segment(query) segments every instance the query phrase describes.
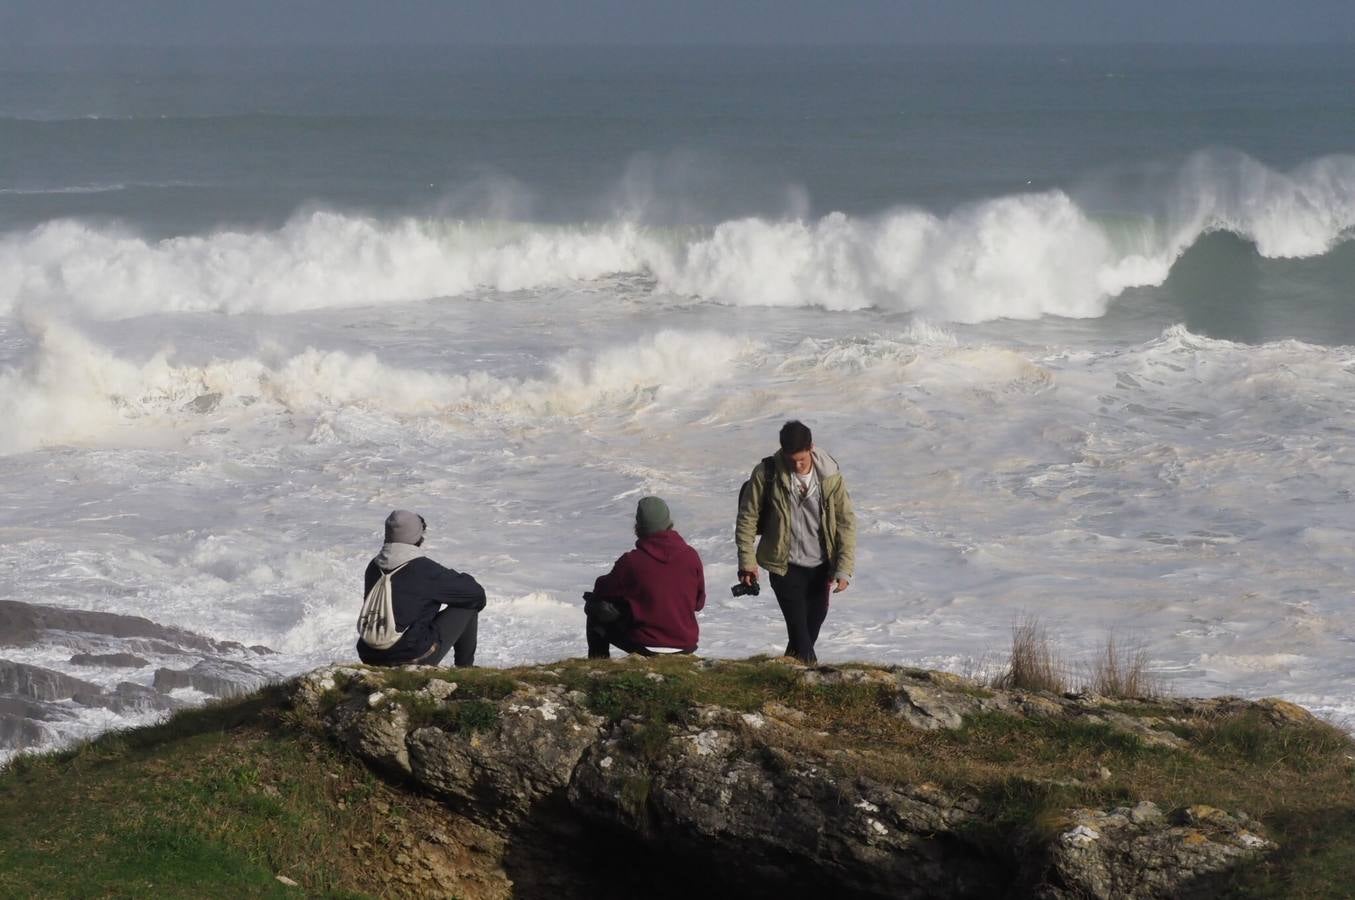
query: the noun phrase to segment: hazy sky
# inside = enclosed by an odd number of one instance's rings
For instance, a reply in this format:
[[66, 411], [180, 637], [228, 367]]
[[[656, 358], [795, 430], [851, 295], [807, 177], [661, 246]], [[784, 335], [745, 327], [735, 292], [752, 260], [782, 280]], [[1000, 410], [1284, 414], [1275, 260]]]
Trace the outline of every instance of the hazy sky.
[[434, 43], [568, 43], [639, 44], [654, 43], [914, 43], [1143, 42], [1234, 43], [1355, 42], [1355, 0], [835, 0], [447, 0], [0, 0], [0, 44], [137, 44], [168, 45]]

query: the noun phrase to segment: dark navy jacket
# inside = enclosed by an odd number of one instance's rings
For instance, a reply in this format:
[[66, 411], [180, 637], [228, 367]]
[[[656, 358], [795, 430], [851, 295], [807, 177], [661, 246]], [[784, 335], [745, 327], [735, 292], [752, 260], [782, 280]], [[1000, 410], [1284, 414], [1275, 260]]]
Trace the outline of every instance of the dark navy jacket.
[[[391, 581], [396, 629], [405, 633], [396, 644], [384, 650], [371, 649], [359, 638], [356, 649], [363, 663], [378, 665], [399, 665], [416, 660], [432, 648], [438, 639], [431, 622], [444, 606], [481, 611], [485, 605], [485, 591], [472, 576], [445, 567], [423, 556], [412, 560], [393, 576]], [[381, 571], [373, 560], [366, 569], [364, 581], [364, 598], [380, 577]]]

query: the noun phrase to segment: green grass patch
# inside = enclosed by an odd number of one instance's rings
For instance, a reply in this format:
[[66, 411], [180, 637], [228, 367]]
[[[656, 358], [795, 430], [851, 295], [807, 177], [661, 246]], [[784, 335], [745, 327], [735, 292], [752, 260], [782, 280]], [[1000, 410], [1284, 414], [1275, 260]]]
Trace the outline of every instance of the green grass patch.
[[395, 668], [369, 667], [370, 671], [377, 673], [383, 686], [392, 691], [411, 693], [420, 691], [432, 681], [442, 681], [458, 685], [456, 696], [460, 699], [498, 700], [508, 696], [516, 689], [517, 680], [502, 670], [475, 668], [436, 669], [432, 668]]
[[440, 702], [428, 697], [419, 696], [406, 705], [410, 716], [410, 728], [436, 727], [448, 732], [463, 734], [492, 731], [499, 722], [499, 710], [496, 703], [482, 699], [452, 700]]
[[1234, 871], [1217, 887], [1216, 896], [1252, 900], [1317, 900], [1321, 898], [1348, 898], [1355, 883], [1355, 809], [1348, 806], [1334, 806], [1326, 809], [1276, 813], [1268, 817], [1267, 824], [1280, 842], [1280, 848], [1276, 853]]
[[996, 761], [1010, 762], [1020, 758], [1046, 765], [1082, 756], [1104, 761], [1113, 760], [1120, 763], [1144, 760], [1164, 761], [1178, 755], [1179, 751], [1147, 745], [1136, 735], [1119, 731], [1103, 723], [1080, 721], [1076, 719], [1024, 719], [1001, 713], [982, 713], [969, 717], [961, 729], [943, 732], [943, 739], [959, 752], [976, 759], [992, 758]]
[[691, 683], [687, 679], [663, 677], [651, 678], [648, 672], [621, 672], [614, 675], [591, 679], [586, 688], [587, 706], [591, 711], [613, 722], [631, 716], [664, 722], [677, 722], [684, 718], [692, 703]]
[[[388, 895], [385, 882], [394, 864], [383, 850], [375, 858], [354, 853], [352, 844], [370, 839], [373, 821], [387, 822], [414, 799], [380, 782], [364, 765], [294, 723], [280, 701], [282, 690], [273, 687], [243, 700], [182, 712], [159, 726], [115, 733], [58, 753], [22, 757], [0, 774], [0, 896], [224, 898], [359, 897]], [[278, 882], [282, 874], [301, 884], [300, 890]]]
[[1349, 737], [1333, 727], [1320, 723], [1276, 727], [1260, 711], [1248, 711], [1239, 715], [1213, 720], [1204, 720], [1194, 727], [1191, 740], [1217, 760], [1240, 761], [1257, 766], [1284, 765], [1301, 773], [1324, 768], [1351, 751]]

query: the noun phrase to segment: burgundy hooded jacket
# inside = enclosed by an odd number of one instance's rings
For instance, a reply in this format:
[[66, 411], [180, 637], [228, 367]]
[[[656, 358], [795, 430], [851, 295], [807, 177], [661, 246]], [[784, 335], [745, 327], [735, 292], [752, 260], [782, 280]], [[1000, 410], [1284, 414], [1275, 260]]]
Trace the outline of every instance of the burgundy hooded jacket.
[[626, 636], [643, 646], [693, 650], [698, 646], [699, 634], [695, 613], [704, 608], [706, 598], [703, 565], [697, 552], [674, 530], [669, 529], [636, 539], [636, 548], [622, 555], [609, 573], [597, 578], [593, 591], [597, 596], [622, 598], [628, 602], [635, 622]]

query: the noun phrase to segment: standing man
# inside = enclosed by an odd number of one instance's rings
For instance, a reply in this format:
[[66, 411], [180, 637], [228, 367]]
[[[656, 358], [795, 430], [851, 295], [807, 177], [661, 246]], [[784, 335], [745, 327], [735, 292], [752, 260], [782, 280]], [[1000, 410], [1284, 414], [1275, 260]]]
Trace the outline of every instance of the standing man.
[[610, 572], [597, 578], [592, 592], [585, 595], [586, 628], [589, 658], [608, 658], [610, 645], [634, 654], [653, 655], [657, 652], [695, 652], [700, 635], [696, 615], [705, 605], [705, 582], [701, 559], [674, 528], [669, 508], [661, 498], [650, 496], [638, 501], [635, 520], [636, 547], [620, 556]]
[[735, 534], [741, 584], [752, 587], [758, 581], [758, 566], [766, 568], [789, 634], [785, 654], [806, 663], [817, 662], [814, 646], [829, 607], [829, 594], [846, 591], [854, 569], [856, 521], [845, 482], [833, 457], [814, 446], [811, 430], [799, 421], [788, 421], [780, 431], [780, 451], [756, 466], [741, 496]]

